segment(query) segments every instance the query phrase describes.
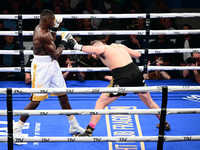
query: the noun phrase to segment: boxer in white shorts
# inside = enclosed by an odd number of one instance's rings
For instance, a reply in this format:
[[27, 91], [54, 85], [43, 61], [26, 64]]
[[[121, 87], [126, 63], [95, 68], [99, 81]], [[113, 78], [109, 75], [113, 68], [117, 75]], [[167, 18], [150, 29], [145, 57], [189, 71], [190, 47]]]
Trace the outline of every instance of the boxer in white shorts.
[[[52, 59], [51, 57], [47, 55], [47, 56], [34, 55], [34, 57], [33, 61], [31, 65], [31, 70], [32, 84], [32, 88], [66, 88], [65, 80], [64, 79], [59, 65], [57, 61]], [[33, 101], [41, 101], [47, 98], [48, 98], [48, 94], [43, 94], [39, 93], [41, 94], [32, 94], [31, 98], [29, 98]], [[58, 94], [51, 94], [51, 96], [59, 96], [66, 95], [66, 93], [62, 93]]]
[[[57, 60], [60, 56], [65, 48], [65, 41], [62, 41], [57, 49], [54, 42], [56, 38], [56, 32], [59, 25], [62, 21], [62, 16], [55, 16], [53, 12], [48, 9], [46, 9], [41, 12], [40, 17], [40, 22], [36, 27], [34, 31], [33, 38], [33, 50], [34, 58], [31, 67], [32, 88], [66, 88], [65, 82], [63, 77], [59, 66]], [[39, 106], [40, 102], [48, 98], [48, 94], [44, 93], [39, 94], [32, 94], [30, 103], [25, 107], [25, 110], [34, 110]], [[76, 119], [73, 115], [67, 115], [68, 120], [70, 125], [69, 130], [70, 134], [76, 134], [84, 132], [84, 129], [80, 127]], [[22, 129], [25, 123], [29, 116], [21, 116], [16, 127], [14, 127], [14, 133], [13, 135], [14, 139], [21, 137]], [[66, 92], [61, 94], [55, 94], [58, 98], [62, 109], [72, 109], [70, 104]], [[19, 145], [22, 143], [15, 143]]]

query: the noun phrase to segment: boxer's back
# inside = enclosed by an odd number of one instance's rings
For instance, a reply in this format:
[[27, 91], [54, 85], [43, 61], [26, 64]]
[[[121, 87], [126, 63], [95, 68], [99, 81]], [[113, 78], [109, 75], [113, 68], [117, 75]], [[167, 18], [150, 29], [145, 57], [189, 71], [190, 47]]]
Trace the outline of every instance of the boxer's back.
[[44, 36], [50, 36], [50, 32], [46, 32], [46, 31], [41, 29], [39, 26], [37, 26], [34, 31], [33, 40], [33, 51], [34, 55], [48, 55], [47, 51], [45, 49], [43, 43], [44, 45], [43, 41], [44, 43], [43, 39], [46, 37]]
[[126, 48], [126, 47], [120, 44], [113, 44], [109, 45], [105, 45], [105, 51], [103, 55], [101, 55], [105, 57], [101, 57], [100, 55], [100, 58], [104, 64], [110, 68], [110, 70], [114, 69], [115, 68], [126, 66], [128, 64], [132, 62], [132, 61], [131, 57]]

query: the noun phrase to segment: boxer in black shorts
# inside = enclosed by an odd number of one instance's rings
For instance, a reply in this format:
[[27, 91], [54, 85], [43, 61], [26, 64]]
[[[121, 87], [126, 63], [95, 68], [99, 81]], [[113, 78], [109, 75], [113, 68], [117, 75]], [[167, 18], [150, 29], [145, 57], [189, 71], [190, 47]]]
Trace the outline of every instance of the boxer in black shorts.
[[[113, 69], [111, 72], [111, 74], [113, 78], [110, 82], [110, 84], [106, 87], [126, 87], [141, 86], [145, 86], [145, 84], [142, 72], [139, 69], [137, 65], [133, 62], [131, 62], [131, 63], [123, 67]], [[106, 95], [110, 97], [121, 96], [119, 95], [126, 96], [127, 93], [107, 93]]]
[[[134, 50], [131, 49], [121, 44], [116, 44], [114, 43], [110, 45], [105, 45], [100, 41], [97, 40], [92, 42], [90, 46], [84, 46], [77, 43], [70, 33], [63, 33], [63, 38], [62, 40], [66, 42], [66, 47], [72, 48], [78, 50], [91, 54], [95, 59], [99, 58], [104, 64], [106, 66], [111, 70], [111, 74], [113, 77], [113, 84], [111, 81], [111, 86], [143, 86], [145, 85], [142, 72], [139, 69], [133, 62], [131, 57], [135, 58], [139, 58], [141, 55], [138, 51]], [[108, 95], [107, 93], [102, 93], [98, 100], [97, 99], [95, 109], [103, 109], [122, 95], [126, 96], [126, 93], [118, 94], [113, 93]], [[151, 109], [158, 109], [160, 108], [152, 99], [149, 92], [140, 92], [136, 94], [140, 97], [140, 98], [145, 104], [145, 105]], [[77, 135], [80, 136], [92, 136], [92, 133], [96, 125], [99, 121], [101, 117], [101, 115], [92, 115], [90, 122], [86, 129], [84, 133]], [[165, 129], [168, 130], [170, 129], [170, 125], [166, 122]], [[155, 115], [157, 116], [159, 120], [160, 119], [160, 115]], [[159, 124], [156, 126], [159, 127]]]

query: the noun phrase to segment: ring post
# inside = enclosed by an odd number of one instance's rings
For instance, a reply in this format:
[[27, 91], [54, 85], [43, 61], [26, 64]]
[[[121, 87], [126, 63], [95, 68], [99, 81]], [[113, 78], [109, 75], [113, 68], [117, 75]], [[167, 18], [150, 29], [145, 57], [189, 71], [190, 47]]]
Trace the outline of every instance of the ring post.
[[23, 24], [22, 20], [22, 16], [20, 13], [18, 16], [18, 27], [19, 41], [19, 45], [20, 59], [21, 73], [23, 77], [25, 73], [24, 58], [24, 54], [23, 39], [23, 35], [22, 34], [23, 30], [22, 26]]
[[162, 97], [161, 112], [160, 122], [159, 133], [157, 146], [157, 150], [161, 150], [163, 149], [164, 137], [165, 134], [164, 131], [166, 116], [167, 101], [168, 97], [168, 88], [167, 86], [163, 86], [162, 89]]
[[13, 115], [12, 100], [12, 90], [11, 88], [7, 88], [7, 118], [8, 126], [7, 124], [8, 130], [8, 144], [7, 142], [8, 146], [8, 150], [13, 150]]
[[146, 16], [146, 33], [145, 44], [144, 59], [144, 66], [143, 73], [147, 73], [148, 59], [148, 52], [149, 42], [150, 28], [150, 13], [147, 13]]

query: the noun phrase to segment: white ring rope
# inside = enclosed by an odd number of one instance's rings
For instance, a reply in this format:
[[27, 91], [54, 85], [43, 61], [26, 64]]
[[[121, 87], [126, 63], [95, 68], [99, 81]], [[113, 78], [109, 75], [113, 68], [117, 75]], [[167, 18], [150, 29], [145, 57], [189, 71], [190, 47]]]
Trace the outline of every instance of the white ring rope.
[[[98, 136], [94, 137], [29, 137], [15, 138], [14, 141], [17, 142], [55, 142], [157, 142], [158, 140], [158, 136], [121, 136], [117, 136], [107, 137], [103, 136], [97, 137]], [[200, 139], [200, 135], [185, 135], [181, 136], [164, 136], [164, 140], [165, 142], [180, 141], [199, 141]], [[0, 137], [0, 142], [7, 142], [8, 137]]]
[[[94, 31], [65, 31], [66, 33], [68, 32], [72, 34], [73, 35], [132, 35], [130, 34], [139, 35], [146, 35], [146, 30], [100, 30], [96, 31], [96, 30]], [[171, 35], [188, 34], [200, 34], [200, 29], [191, 30], [150, 30], [150, 35], [162, 35], [160, 34], [167, 35]], [[0, 31], [0, 36], [6, 36], [8, 35], [13, 36], [17, 36], [19, 35], [18, 31]], [[33, 36], [33, 31], [22, 31], [23, 36]], [[61, 35], [63, 32], [64, 31], [59, 31], [58, 30], [57, 35]]]
[[[146, 14], [144, 13], [140, 13], [142, 14], [63, 14], [59, 15], [61, 16], [65, 19], [75, 19], [92, 18], [90, 19], [99, 18], [146, 18]], [[191, 12], [187, 13], [150, 13], [150, 18], [176, 18], [184, 17], [182, 18], [195, 17], [200, 17], [200, 13], [199, 12], [195, 13], [190, 13]], [[22, 19], [39, 19], [40, 17], [40, 15], [38, 14], [22, 14]], [[0, 15], [0, 19], [18, 19], [18, 15], [14, 14], [8, 15], [4, 14], [6, 15]]]
[[[152, 54], [165, 53], [185, 53], [189, 52], [191, 53], [196, 52], [200, 52], [200, 48], [191, 48], [189, 49], [148, 49], [148, 54]], [[85, 53], [85, 55], [89, 54], [82, 51], [74, 50], [64, 50], [62, 53], [62, 55], [72, 55], [79, 54], [84, 55]], [[19, 55], [20, 51], [18, 50], [0, 50], [1, 54], [15, 55]], [[23, 53], [24, 51], [24, 55], [33, 55], [33, 50], [24, 50]], [[142, 54], [144, 54], [144, 51], [146, 50], [138, 49], [133, 49], [136, 50]]]
[[[162, 92], [162, 86], [150, 86], [146, 87], [142, 86], [143, 87], [110, 87], [102, 88], [98, 87], [86, 88], [12, 88], [12, 94], [27, 93], [49, 93], [53, 94], [64, 93], [91, 93], [89, 94], [96, 93], [123, 93], [142, 92], [150, 92], [148, 91], [155, 92]], [[183, 91], [200, 91], [200, 86], [167, 86], [168, 88], [168, 92]], [[7, 88], [0, 88], [0, 94], [6, 94], [6, 92]]]
[[[125, 109], [119, 110], [103, 110], [85, 109], [78, 109], [74, 110], [13, 110], [13, 116], [20, 116], [39, 115], [130, 115], [135, 114], [144, 115], [148, 114], [149, 115], [161, 114], [161, 109], [137, 109], [129, 110]], [[200, 108], [183, 108], [175, 109], [167, 108], [166, 110], [166, 114], [195, 114], [200, 113]], [[7, 110], [0, 110], [0, 116], [7, 116]]]
[[[200, 70], [200, 66], [148, 66], [147, 70], [149, 71], [160, 70], [169, 70], [167, 71], [174, 70]], [[63, 72], [65, 71], [74, 72], [90, 72], [105, 71], [109, 71], [111, 70], [107, 67], [83, 67], [77, 68], [79, 67], [75, 67], [71, 68], [61, 68], [62, 73]], [[0, 72], [21, 72], [21, 67], [0, 67]], [[31, 68], [29, 67], [25, 67], [25, 72], [31, 72]], [[144, 66], [138, 66], [141, 71], [143, 71]]]

